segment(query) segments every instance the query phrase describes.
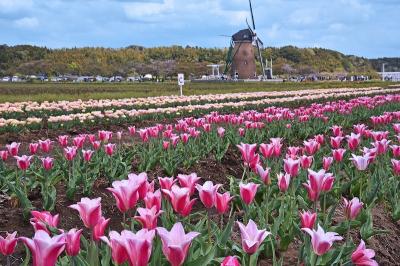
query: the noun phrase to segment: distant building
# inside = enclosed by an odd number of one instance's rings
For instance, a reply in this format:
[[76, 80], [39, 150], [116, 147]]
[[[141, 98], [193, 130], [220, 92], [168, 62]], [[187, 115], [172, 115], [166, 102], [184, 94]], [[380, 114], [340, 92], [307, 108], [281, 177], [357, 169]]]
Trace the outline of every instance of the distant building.
[[397, 82], [400, 81], [400, 72], [379, 72], [378, 74], [382, 77], [383, 77], [384, 80], [389, 81], [393, 81]]

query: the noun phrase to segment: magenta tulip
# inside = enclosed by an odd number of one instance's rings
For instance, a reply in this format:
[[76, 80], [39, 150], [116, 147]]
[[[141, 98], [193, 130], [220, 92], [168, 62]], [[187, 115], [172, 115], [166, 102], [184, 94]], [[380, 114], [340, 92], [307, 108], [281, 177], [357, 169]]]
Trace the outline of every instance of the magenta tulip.
[[291, 176], [289, 174], [285, 174], [281, 173], [277, 175], [278, 183], [278, 187], [281, 192], [286, 192], [288, 189], [290, 184]]
[[333, 162], [333, 157], [323, 157], [323, 169], [326, 171], [328, 171], [330, 168]]
[[63, 234], [52, 237], [50, 237], [48, 233], [42, 230], [37, 230], [33, 238], [31, 239], [24, 237], [19, 238], [30, 250], [32, 254], [33, 262], [33, 266], [54, 266], [56, 263], [58, 258], [65, 248], [65, 237]]
[[199, 197], [202, 202], [206, 208], [212, 208], [214, 205], [216, 195], [217, 191], [222, 185], [223, 184], [217, 184], [215, 185], [211, 182], [213, 181], [207, 181], [202, 185], [196, 184], [196, 189], [197, 189], [199, 193]]
[[104, 217], [100, 217], [100, 218], [97, 223], [93, 228], [92, 235], [94, 241], [99, 241], [104, 235], [105, 230], [107, 227], [110, 221], [110, 219], [105, 219]]
[[200, 234], [196, 232], [191, 232], [186, 234], [183, 227], [180, 222], [175, 224], [169, 232], [164, 228], [160, 227], [159, 226], [156, 230], [161, 239], [162, 243], [162, 249], [163, 253], [172, 266], [179, 266], [183, 264], [185, 260], [191, 244], [192, 240]]
[[257, 190], [260, 185], [252, 182], [251, 182], [247, 184], [240, 183], [239, 188], [240, 186], [240, 195], [244, 203], [247, 205], [251, 204], [251, 203], [254, 199], [257, 192]]
[[362, 239], [359, 245], [356, 250], [352, 253], [351, 258], [352, 263], [356, 266], [378, 266], [378, 263], [374, 260], [375, 254], [374, 250], [366, 248], [365, 243]]
[[339, 236], [336, 232], [325, 232], [322, 227], [318, 224], [318, 229], [316, 230], [308, 228], [302, 228], [302, 230], [309, 234], [311, 238], [312, 247], [315, 254], [319, 256], [321, 256], [327, 252], [329, 251], [329, 250], [332, 246], [334, 241], [339, 241], [343, 239], [343, 238]]
[[54, 163], [54, 159], [50, 157], [45, 157], [47, 158], [41, 158], [42, 162], [42, 167], [47, 171], [51, 170], [53, 167]]
[[31, 161], [31, 159], [34, 157], [30, 156], [23, 155], [21, 156], [14, 156], [17, 162], [17, 167], [22, 170], [24, 171], [28, 169], [30, 165]]
[[57, 228], [59, 223], [59, 214], [57, 214], [53, 216], [50, 212], [46, 211], [38, 212], [40, 211], [31, 211], [32, 219], [31, 217], [30, 222], [34, 228], [35, 231], [42, 230], [47, 232], [50, 233], [47, 227], [49, 226], [55, 228]]
[[5, 255], [3, 256], [8, 256], [13, 254], [15, 250], [15, 248], [17, 244], [18, 238], [16, 238], [16, 236], [17, 232], [13, 232], [12, 234], [7, 233], [5, 238], [3, 238], [0, 234], [0, 254]]
[[238, 221], [237, 222], [238, 225], [241, 233], [242, 247], [245, 252], [249, 254], [254, 254], [258, 249], [267, 236], [271, 234], [271, 233], [266, 231], [265, 229], [263, 230], [258, 230], [257, 226], [254, 221], [250, 219], [247, 225], [246, 226]]
[[12, 142], [11, 144], [7, 144], [6, 147], [8, 151], [11, 156], [17, 156], [19, 151], [20, 143]]
[[171, 189], [172, 190], [167, 190], [163, 189], [162, 192], [168, 197], [175, 212], [176, 212], [185, 217], [189, 215], [196, 200], [197, 199], [194, 199], [190, 200], [190, 193], [189, 189], [185, 187], [183, 188], [178, 187], [177, 185], [173, 185]]
[[65, 250], [67, 255], [70, 256], [76, 256], [79, 254], [80, 248], [80, 240], [83, 229], [78, 230], [74, 228], [74, 229], [69, 230], [65, 235], [66, 246]]
[[0, 157], [2, 161], [6, 161], [8, 158], [9, 152], [7, 151], [2, 150], [1, 152], [0, 150]]
[[29, 150], [31, 155], [35, 155], [37, 153], [39, 146], [39, 144], [37, 143], [30, 143], [29, 146]]
[[102, 217], [101, 204], [101, 197], [95, 199], [83, 198], [82, 197], [81, 201], [76, 204], [70, 205], [69, 207], [78, 211], [80, 215], [80, 217], [86, 227], [91, 229], [95, 227], [99, 222], [101, 217]]
[[52, 141], [49, 139], [47, 139], [43, 141], [41, 140], [39, 140], [39, 144], [42, 151], [46, 153], [50, 152], [51, 148]]
[[106, 154], [110, 156], [112, 156], [113, 155], [116, 148], [116, 144], [109, 143], [105, 145], [104, 148]]

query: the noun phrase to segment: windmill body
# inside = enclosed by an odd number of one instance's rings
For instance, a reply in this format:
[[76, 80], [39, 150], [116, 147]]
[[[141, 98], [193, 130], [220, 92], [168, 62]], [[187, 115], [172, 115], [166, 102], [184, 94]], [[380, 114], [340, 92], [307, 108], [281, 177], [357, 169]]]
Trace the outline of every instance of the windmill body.
[[243, 29], [232, 36], [233, 50], [232, 62], [230, 71], [232, 77], [240, 79], [257, 79], [256, 68], [256, 63], [254, 54], [253, 37], [252, 32], [248, 29]]

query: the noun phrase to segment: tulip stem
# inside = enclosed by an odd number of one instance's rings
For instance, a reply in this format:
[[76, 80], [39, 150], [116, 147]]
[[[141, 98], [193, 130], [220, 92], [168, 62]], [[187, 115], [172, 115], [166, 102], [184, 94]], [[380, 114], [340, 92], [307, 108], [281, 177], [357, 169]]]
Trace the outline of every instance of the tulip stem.
[[210, 213], [208, 209], [207, 214], [207, 219], [208, 235], [208, 240], [210, 245], [212, 244], [211, 235], [211, 228]]
[[318, 256], [316, 254], [312, 252], [311, 257], [310, 265], [313, 266], [315, 266], [317, 261]]
[[243, 182], [245, 176], [247, 171], [247, 166], [245, 166], [244, 169], [241, 179], [241, 182]]
[[271, 248], [273, 259], [273, 265], [276, 265], [276, 260], [275, 249], [272, 237], [270, 239]]
[[7, 263], [6, 261], [7, 265], [7, 266], [11, 266], [11, 261], [10, 256], [6, 256]]
[[126, 225], [126, 214], [127, 213], [123, 212], [123, 226], [125, 229]]

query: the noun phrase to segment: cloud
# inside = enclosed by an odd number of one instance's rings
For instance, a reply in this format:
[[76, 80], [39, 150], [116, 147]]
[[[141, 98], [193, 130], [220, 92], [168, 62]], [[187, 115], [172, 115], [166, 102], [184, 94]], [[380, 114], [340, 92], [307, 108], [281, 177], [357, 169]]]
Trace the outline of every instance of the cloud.
[[20, 10], [29, 9], [33, 4], [32, 0], [0, 0], [0, 13], [14, 12]]
[[27, 29], [31, 29], [36, 28], [39, 24], [39, 22], [37, 18], [35, 17], [25, 17], [14, 21], [15, 26], [19, 27], [17, 28]]

